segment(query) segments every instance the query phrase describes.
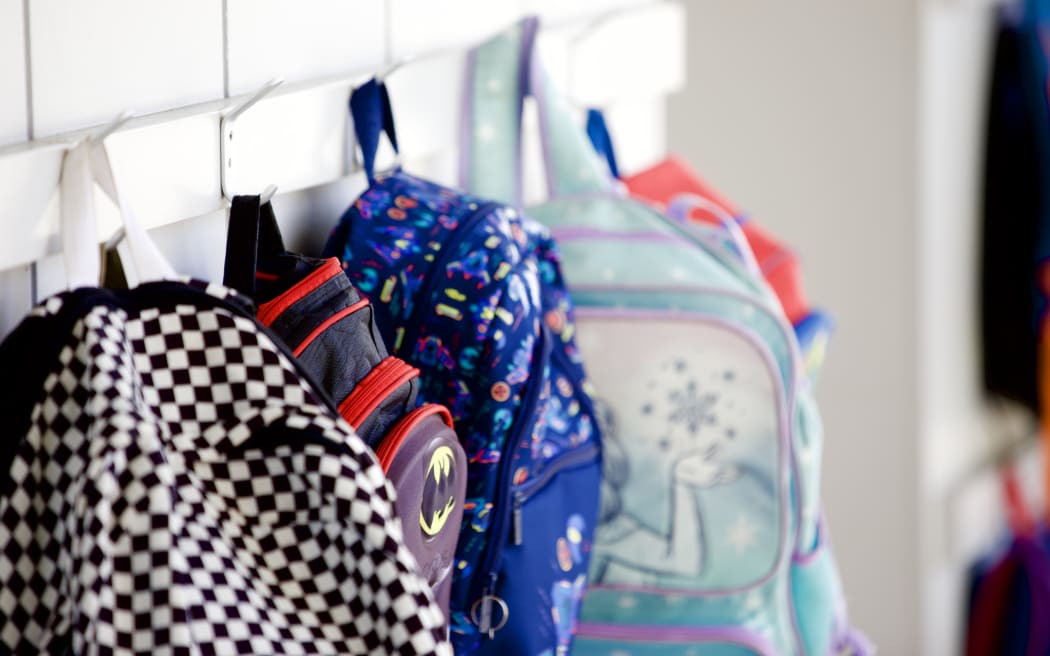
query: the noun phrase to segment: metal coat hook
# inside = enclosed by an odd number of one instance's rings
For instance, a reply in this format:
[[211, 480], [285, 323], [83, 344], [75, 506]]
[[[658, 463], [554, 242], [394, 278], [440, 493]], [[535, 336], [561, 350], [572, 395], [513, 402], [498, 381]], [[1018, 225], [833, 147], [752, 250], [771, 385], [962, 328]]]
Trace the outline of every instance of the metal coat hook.
[[230, 186], [229, 173], [234, 163], [232, 157], [231, 148], [234, 138], [234, 124], [239, 117], [282, 84], [283, 80], [278, 77], [270, 80], [247, 99], [223, 115], [220, 121], [220, 173], [221, 193], [227, 200], [231, 200], [234, 194]]

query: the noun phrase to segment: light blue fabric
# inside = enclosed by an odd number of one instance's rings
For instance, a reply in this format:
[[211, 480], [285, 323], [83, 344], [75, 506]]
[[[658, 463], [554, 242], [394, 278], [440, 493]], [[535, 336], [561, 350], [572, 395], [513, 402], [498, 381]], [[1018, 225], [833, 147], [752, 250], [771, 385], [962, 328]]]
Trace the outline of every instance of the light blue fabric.
[[[687, 228], [618, 193], [572, 112], [534, 60], [535, 19], [527, 20], [478, 47], [472, 57], [463, 182], [472, 192], [520, 203], [519, 131], [523, 91], [532, 93], [537, 103], [551, 200], [526, 211], [551, 229], [562, 251], [565, 277], [578, 311], [578, 340], [585, 356], [587, 343], [611, 346], [586, 362], [600, 400], [605, 389], [628, 406], [607, 408], [603, 501], [590, 577], [573, 654], [822, 654], [848, 641], [839, 576], [820, 536], [819, 484], [823, 429], [796, 338], [768, 287], [742, 264], [729, 239], [714, 228]], [[668, 411], [646, 401], [647, 386], [668, 390]], [[680, 362], [659, 363], [671, 340], [683, 344]], [[694, 549], [677, 550], [683, 528], [697, 533]], [[721, 363], [729, 348], [750, 361], [737, 367]], [[767, 400], [743, 410], [730, 405], [735, 397]], [[707, 451], [688, 451], [685, 445], [704, 438]], [[636, 432], [650, 410], [652, 433]], [[716, 363], [720, 369], [696, 373], [694, 364]], [[648, 562], [638, 563], [647, 543], [652, 545]], [[632, 363], [630, 371], [616, 369], [620, 359]], [[696, 514], [682, 513], [683, 504], [697, 507]], [[630, 428], [617, 437], [617, 424]]]

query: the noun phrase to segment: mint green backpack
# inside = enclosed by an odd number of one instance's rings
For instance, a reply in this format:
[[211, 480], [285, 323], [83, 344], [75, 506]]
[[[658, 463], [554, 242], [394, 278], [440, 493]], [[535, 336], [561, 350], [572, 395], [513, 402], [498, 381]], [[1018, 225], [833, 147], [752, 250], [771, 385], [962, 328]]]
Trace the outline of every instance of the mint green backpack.
[[[478, 47], [469, 58], [462, 186], [474, 193], [521, 205], [520, 127], [524, 96], [532, 95], [538, 110], [550, 200], [526, 211], [551, 228], [563, 253], [563, 271], [576, 306], [576, 342], [595, 388], [603, 430], [603, 484], [600, 517], [591, 549], [592, 559], [571, 653], [651, 655], [703, 653], [712, 655], [870, 653], [866, 640], [848, 627], [838, 576], [822, 525], [819, 498], [822, 427], [794, 334], [748, 256], [746, 243], [731, 231], [682, 225], [618, 192], [572, 113], [534, 59], [537, 20], [531, 17]], [[576, 608], [561, 607], [558, 622], [575, 623]]]

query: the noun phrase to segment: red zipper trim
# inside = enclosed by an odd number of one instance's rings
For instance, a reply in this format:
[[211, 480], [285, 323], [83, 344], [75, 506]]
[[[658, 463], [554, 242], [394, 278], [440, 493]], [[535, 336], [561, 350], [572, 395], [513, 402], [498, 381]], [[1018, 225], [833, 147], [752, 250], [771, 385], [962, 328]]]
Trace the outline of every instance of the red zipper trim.
[[301, 280], [280, 296], [259, 306], [257, 318], [263, 325], [270, 326], [278, 317], [282, 313], [322, 284], [336, 275], [344, 275], [338, 258], [328, 258], [324, 263]]
[[435, 414], [440, 415], [443, 421], [448, 427], [452, 428], [453, 424], [451, 415], [447, 408], [438, 404], [427, 404], [412, 411], [400, 420], [384, 439], [377, 450], [376, 455], [384, 472], [387, 473], [399, 449], [412, 430], [428, 417]]
[[294, 356], [299, 357], [304, 350], [325, 330], [345, 317], [369, 305], [369, 299], [362, 299], [357, 302], [331, 316], [314, 329], [293, 351]]
[[368, 373], [339, 406], [339, 412], [355, 430], [381, 403], [402, 385], [419, 375], [419, 370], [393, 356], [388, 356]]

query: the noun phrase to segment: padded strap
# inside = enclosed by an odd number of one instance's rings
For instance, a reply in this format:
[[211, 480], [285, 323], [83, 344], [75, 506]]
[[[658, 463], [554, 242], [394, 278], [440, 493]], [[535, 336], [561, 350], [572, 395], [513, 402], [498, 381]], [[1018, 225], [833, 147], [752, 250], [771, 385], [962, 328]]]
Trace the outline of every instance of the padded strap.
[[549, 194], [551, 198], [570, 194], [607, 192], [613, 188], [613, 183], [559, 90], [552, 85], [537, 56], [535, 39], [539, 24], [537, 17], [528, 17], [473, 50], [468, 54], [467, 93], [461, 137], [461, 184], [473, 193], [521, 206], [521, 136], [524, 99], [528, 95], [535, 99], [539, 120], [540, 134]]
[[398, 148], [390, 100], [385, 85], [374, 78], [352, 92], [349, 103], [357, 141], [361, 149], [365, 171], [370, 183], [375, 183], [375, 160], [381, 135], [385, 132], [395, 152], [398, 152]]
[[255, 296], [256, 275], [259, 259], [276, 255], [285, 251], [279, 228], [276, 221], [271, 203], [261, 204], [259, 195], [235, 196], [231, 205], [228, 228], [224, 269], [223, 284], [252, 298]]
[[614, 178], [620, 178], [614, 147], [603, 112], [596, 108], [590, 108], [587, 115], [586, 130], [591, 143], [596, 152], [605, 159], [610, 172]]

